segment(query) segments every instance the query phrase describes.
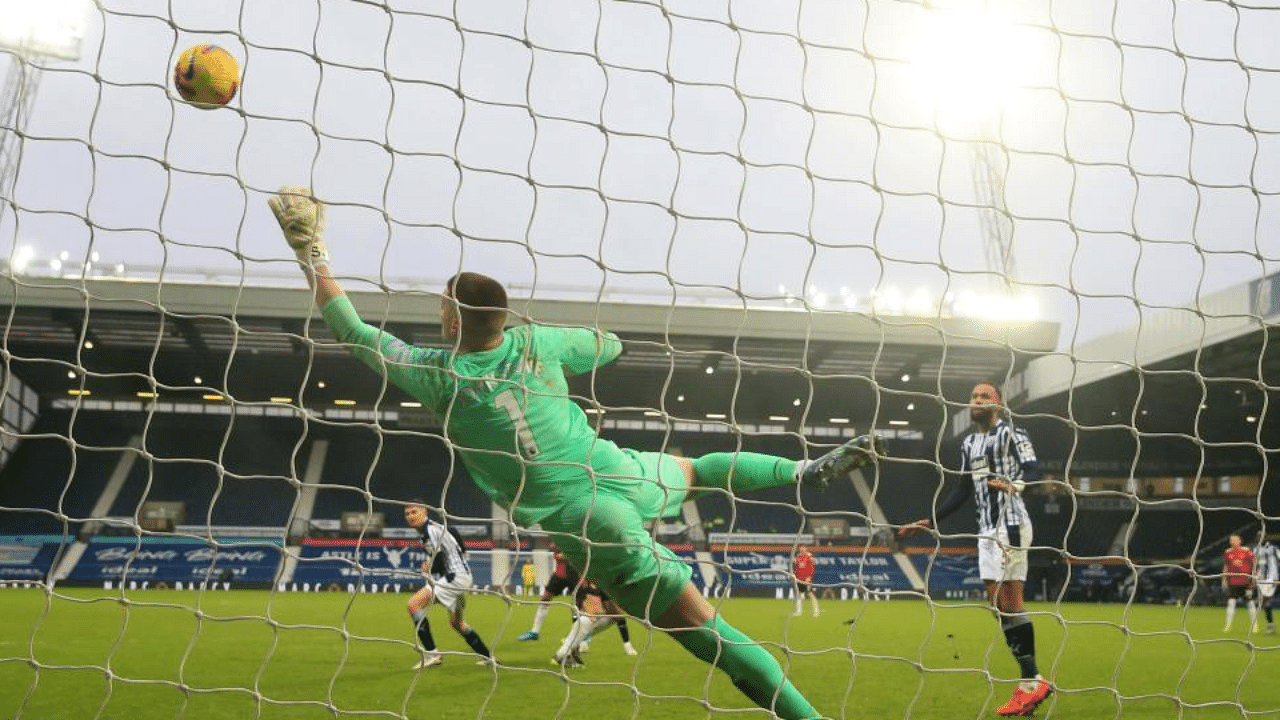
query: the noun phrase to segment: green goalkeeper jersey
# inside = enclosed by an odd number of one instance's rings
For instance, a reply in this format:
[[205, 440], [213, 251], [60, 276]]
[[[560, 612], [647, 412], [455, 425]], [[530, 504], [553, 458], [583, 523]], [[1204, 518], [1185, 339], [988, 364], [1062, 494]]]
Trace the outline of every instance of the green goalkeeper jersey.
[[615, 335], [587, 329], [526, 325], [506, 330], [502, 344], [493, 350], [461, 354], [452, 350], [415, 347], [361, 320], [346, 296], [329, 301], [322, 309], [323, 318], [337, 339], [352, 346], [355, 356], [436, 413], [444, 424], [446, 439], [454, 446], [479, 487], [492, 499], [511, 511], [514, 520], [523, 526], [538, 523], [570, 499], [624, 478], [629, 457], [613, 443], [598, 437], [581, 408], [569, 398], [566, 376], [590, 371], [615, 359], [623, 347]]

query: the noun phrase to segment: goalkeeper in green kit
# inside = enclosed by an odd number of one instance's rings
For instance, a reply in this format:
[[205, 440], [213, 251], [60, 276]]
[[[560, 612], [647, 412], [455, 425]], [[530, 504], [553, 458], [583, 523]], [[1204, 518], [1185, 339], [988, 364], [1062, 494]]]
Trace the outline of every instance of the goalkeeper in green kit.
[[618, 357], [623, 347], [615, 335], [597, 330], [528, 325], [505, 329], [508, 313], [505, 289], [494, 278], [463, 272], [448, 280], [441, 297], [441, 336], [455, 346], [448, 350], [414, 347], [361, 320], [330, 271], [327, 249], [321, 237], [323, 209], [307, 188], [284, 188], [268, 202], [307, 276], [327, 326], [362, 361], [435, 412], [443, 422], [444, 433], [479, 486], [521, 526], [539, 525], [555, 539], [569, 563], [631, 614], [665, 630], [695, 656], [722, 669], [749, 699], [786, 720], [821, 717], [788, 679], [773, 656], [718, 615], [692, 583], [690, 566], [652, 538], [643, 523], [676, 513], [691, 491], [708, 487], [740, 492], [802, 482], [818, 488], [876, 459], [875, 438], [859, 437], [813, 461], [803, 462], [754, 453], [717, 453], [694, 459], [623, 449], [597, 436], [583, 411], [568, 395], [566, 376], [590, 372]]

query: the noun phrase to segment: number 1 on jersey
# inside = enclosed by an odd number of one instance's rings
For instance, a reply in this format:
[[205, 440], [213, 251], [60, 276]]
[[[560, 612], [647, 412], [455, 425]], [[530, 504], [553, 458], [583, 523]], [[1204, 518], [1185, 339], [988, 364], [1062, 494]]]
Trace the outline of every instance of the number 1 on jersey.
[[506, 411], [512, 422], [515, 430], [518, 445], [524, 457], [530, 459], [536, 458], [540, 451], [523, 410], [513, 391], [505, 390], [494, 396], [495, 406]]

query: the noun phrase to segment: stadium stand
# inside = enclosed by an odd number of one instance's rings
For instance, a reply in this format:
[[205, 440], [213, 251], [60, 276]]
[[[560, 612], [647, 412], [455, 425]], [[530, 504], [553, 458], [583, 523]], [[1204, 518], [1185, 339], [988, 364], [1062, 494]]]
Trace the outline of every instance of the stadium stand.
[[460, 463], [454, 462], [443, 439], [427, 432], [406, 432], [381, 429], [382, 439], [379, 443], [378, 431], [365, 424], [330, 425], [317, 431], [314, 437], [328, 439], [329, 447], [312, 518], [338, 519], [345, 512], [384, 512], [387, 526], [403, 528], [404, 522], [397, 504], [418, 497], [435, 506], [443, 507], [452, 517], [462, 520], [485, 520], [491, 517], [491, 503], [476, 486]]
[[[122, 448], [128, 445], [132, 430], [119, 424], [98, 422], [92, 415], [50, 411], [43, 414], [32, 429], [31, 436], [23, 442], [0, 474], [0, 532], [22, 534], [76, 532], [80, 521], [91, 516], [93, 506], [105, 487]], [[70, 520], [68, 527], [56, 516], [63, 512]], [[75, 445], [68, 444], [68, 438], [74, 439]]]
[[[172, 415], [149, 423], [143, 432], [143, 447], [151, 456], [136, 463], [111, 510], [111, 516], [136, 517], [144, 501], [184, 501], [187, 519], [195, 524], [284, 528], [287, 523], [296, 495], [290, 467], [294, 451], [304, 431], [298, 419], [207, 415]], [[138, 420], [146, 416], [123, 417]]]

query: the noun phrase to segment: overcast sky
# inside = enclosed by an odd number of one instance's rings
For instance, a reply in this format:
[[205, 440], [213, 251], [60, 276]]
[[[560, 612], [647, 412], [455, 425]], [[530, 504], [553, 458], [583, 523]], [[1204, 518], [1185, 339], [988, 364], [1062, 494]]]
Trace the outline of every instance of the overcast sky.
[[[97, 253], [100, 268], [124, 263], [132, 275], [179, 277], [197, 269], [251, 284], [301, 283], [264, 203], [265, 193], [283, 184], [310, 184], [331, 207], [328, 238], [338, 273], [402, 287], [434, 287], [461, 267], [492, 274], [535, 294], [671, 302], [777, 302], [782, 293], [824, 295], [828, 308], [850, 294], [864, 313], [872, 293], [929, 299], [994, 289], [973, 180], [973, 131], [923, 91], [920, 47], [931, 22], [960, 14], [897, 0], [603, 2], [599, 0], [359, 1], [351, 0], [104, 0], [91, 14], [80, 61], [50, 61], [40, 83], [13, 191], [0, 223], [0, 251], [30, 244], [42, 259], [68, 250], [72, 261]], [[995, 124], [988, 155], [1008, 170], [1003, 199], [1011, 216], [1018, 286], [1063, 327], [1063, 347], [1136, 322], [1139, 307], [1178, 306], [1278, 268], [1280, 250], [1280, 8], [1200, 0], [1048, 1], [973, 2], [1014, 25], [1019, 56], [995, 61], [1018, 70], [1021, 87], [999, 102], [982, 102]], [[198, 41], [220, 43], [243, 62], [243, 87], [230, 108], [204, 112], [174, 99], [168, 83], [174, 58]], [[958, 67], [981, 52], [953, 50]]]

